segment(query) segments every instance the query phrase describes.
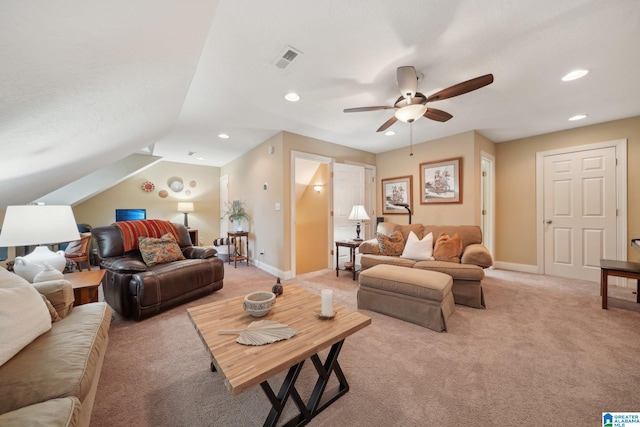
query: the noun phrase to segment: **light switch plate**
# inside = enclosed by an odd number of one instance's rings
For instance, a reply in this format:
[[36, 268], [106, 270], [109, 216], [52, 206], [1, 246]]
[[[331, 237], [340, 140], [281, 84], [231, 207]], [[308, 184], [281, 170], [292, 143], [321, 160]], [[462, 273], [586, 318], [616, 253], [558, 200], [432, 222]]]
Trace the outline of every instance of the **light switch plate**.
[[279, 203], [275, 203], [275, 209], [276, 211], [280, 211], [281, 209], [281, 204]]

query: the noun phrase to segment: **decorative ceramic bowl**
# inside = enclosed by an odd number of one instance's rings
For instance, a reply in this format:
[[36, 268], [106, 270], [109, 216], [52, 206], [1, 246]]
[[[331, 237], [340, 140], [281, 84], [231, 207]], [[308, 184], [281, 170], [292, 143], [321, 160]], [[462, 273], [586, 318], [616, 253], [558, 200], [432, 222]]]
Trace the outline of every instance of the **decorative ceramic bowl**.
[[268, 313], [275, 304], [276, 300], [276, 296], [274, 293], [270, 292], [259, 291], [246, 295], [244, 299], [243, 306], [244, 310], [248, 311], [253, 317], [263, 317]]

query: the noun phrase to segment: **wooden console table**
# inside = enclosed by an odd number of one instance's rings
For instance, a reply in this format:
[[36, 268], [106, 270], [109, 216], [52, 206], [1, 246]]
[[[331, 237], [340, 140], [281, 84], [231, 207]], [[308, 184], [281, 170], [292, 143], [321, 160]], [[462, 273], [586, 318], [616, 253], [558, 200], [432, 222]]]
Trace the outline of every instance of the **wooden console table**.
[[[248, 267], [249, 263], [248, 231], [238, 231], [236, 232], [228, 232], [228, 237], [230, 242], [232, 237], [235, 238], [235, 242], [233, 245], [233, 253], [231, 250], [232, 244], [228, 242], [229, 263], [234, 262], [234, 268], [237, 268], [237, 262], [240, 261], [240, 262], [244, 260]], [[244, 255], [242, 255], [242, 237], [245, 241], [245, 251]]]
[[640, 304], [640, 263], [603, 259], [600, 260], [601, 276], [601, 285], [602, 309], [607, 309], [608, 275], [627, 278], [637, 280], [636, 302]]

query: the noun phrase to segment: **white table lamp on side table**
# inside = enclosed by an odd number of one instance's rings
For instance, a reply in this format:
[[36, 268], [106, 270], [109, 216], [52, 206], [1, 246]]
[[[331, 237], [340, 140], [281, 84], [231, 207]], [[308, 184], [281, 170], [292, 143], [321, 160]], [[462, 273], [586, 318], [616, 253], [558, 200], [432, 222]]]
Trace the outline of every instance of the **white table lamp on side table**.
[[49, 265], [62, 273], [66, 265], [66, 259], [63, 251], [53, 252], [45, 245], [79, 240], [80, 236], [77, 227], [76, 221], [70, 206], [27, 205], [23, 206], [8, 206], [6, 212], [2, 228], [0, 232], [0, 247], [40, 245], [33, 252], [23, 257], [15, 257], [14, 272], [32, 283], [35, 276]]
[[348, 218], [350, 220], [356, 220], [357, 222], [356, 229], [357, 237], [352, 240], [356, 241], [360, 241], [364, 240], [360, 237], [361, 225], [361, 221], [366, 220], [371, 220], [367, 213], [365, 207], [362, 205], [353, 205], [352, 209]]

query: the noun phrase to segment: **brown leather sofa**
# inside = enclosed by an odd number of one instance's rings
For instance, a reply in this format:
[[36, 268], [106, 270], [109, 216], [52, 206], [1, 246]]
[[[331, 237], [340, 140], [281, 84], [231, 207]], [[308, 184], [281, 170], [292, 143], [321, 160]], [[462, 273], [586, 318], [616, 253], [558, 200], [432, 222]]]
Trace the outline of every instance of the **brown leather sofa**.
[[186, 259], [150, 266], [146, 265], [139, 250], [133, 250], [125, 253], [124, 238], [120, 228], [115, 225], [92, 228], [92, 235], [97, 244], [101, 268], [107, 270], [102, 282], [103, 290], [106, 302], [121, 315], [138, 320], [144, 319], [160, 312], [211, 293], [223, 287], [224, 263], [217, 256], [216, 249], [193, 246], [186, 228], [180, 224], [174, 224], [178, 232], [177, 242]]

